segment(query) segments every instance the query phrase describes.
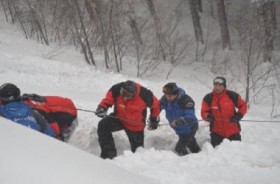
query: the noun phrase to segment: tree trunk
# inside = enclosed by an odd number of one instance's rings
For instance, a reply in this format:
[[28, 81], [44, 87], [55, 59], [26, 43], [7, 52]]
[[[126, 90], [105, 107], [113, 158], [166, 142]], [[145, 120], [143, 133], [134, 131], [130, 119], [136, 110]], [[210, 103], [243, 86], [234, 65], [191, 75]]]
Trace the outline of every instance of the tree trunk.
[[131, 30], [133, 36], [135, 41], [139, 43], [141, 45], [143, 45], [143, 43], [140, 30], [139, 29], [138, 25], [136, 21], [135, 11], [134, 10], [134, 6], [132, 2], [131, 1], [131, 0], [128, 3], [129, 8], [128, 13], [129, 11], [129, 23]]
[[225, 11], [225, 9], [224, 0], [216, 0], [217, 6], [217, 10], [219, 21], [221, 33], [222, 43], [223, 49], [227, 49], [225, 48], [231, 49], [230, 36], [228, 27], [227, 18]]
[[157, 37], [160, 50], [162, 57], [163, 60], [166, 61], [166, 55], [164, 50], [164, 46], [163, 45], [164, 39], [163, 35], [161, 31], [160, 21], [156, 13], [155, 7], [153, 1], [154, 0], [146, 0], [146, 2], [148, 6], [150, 12], [153, 18], [154, 23], [156, 31], [156, 35]]
[[189, 0], [190, 9], [191, 11], [192, 19], [195, 35], [196, 41], [198, 42], [202, 42], [200, 43], [204, 44], [203, 37], [203, 33], [200, 22], [200, 19], [197, 6], [197, 0]]
[[89, 56], [90, 61], [92, 65], [96, 66], [96, 63], [92, 53], [89, 41], [87, 32], [85, 27], [83, 18], [82, 13], [81, 11], [77, 0], [72, 0], [74, 3], [78, 14], [80, 25], [81, 23], [81, 30], [83, 34], [84, 38], [83, 38], [85, 42], [85, 46], [88, 54]]
[[264, 40], [265, 38], [264, 45], [264, 53], [263, 58], [264, 62], [271, 62], [273, 46], [273, 37], [274, 27], [273, 10], [275, 10], [274, 3], [275, 2], [271, 1], [269, 2], [265, 2], [263, 5], [264, 15], [263, 13], [264, 25]]
[[197, 10], [202, 13], [203, 11], [202, 1], [200, 0], [196, 0], [196, 2]]
[[92, 2], [94, 5], [94, 7], [93, 7], [96, 14], [98, 24], [98, 28], [101, 34], [101, 39], [103, 48], [104, 56], [104, 60], [106, 68], [107, 69], [109, 69], [109, 57], [107, 41], [107, 36], [105, 30], [106, 30], [105, 27], [102, 16], [102, 0], [92, 0]]
[[266, 62], [271, 62], [272, 56], [272, 52], [274, 48], [273, 45], [273, 38], [276, 26], [276, 17], [274, 17], [276, 14], [276, 10], [274, 1], [266, 1], [268, 2], [263, 2], [258, 8], [258, 12], [260, 17], [261, 29], [262, 30], [264, 39], [263, 44], [263, 61]]
[[120, 69], [118, 59], [117, 48], [116, 41], [114, 33], [115, 32], [113, 26], [114, 28], [113, 16], [114, 0], [112, 0], [112, 4], [110, 10], [109, 16], [110, 20], [109, 26], [109, 30], [112, 41], [113, 47], [114, 57], [117, 70], [118, 73], [120, 73]]

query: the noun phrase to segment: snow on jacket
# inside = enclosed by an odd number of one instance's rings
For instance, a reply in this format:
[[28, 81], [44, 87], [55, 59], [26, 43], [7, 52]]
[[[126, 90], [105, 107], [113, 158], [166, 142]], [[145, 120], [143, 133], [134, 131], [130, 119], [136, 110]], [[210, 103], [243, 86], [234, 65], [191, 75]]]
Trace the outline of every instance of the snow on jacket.
[[124, 100], [123, 96], [120, 94], [120, 90], [123, 84], [124, 83], [118, 83], [111, 87], [111, 88], [107, 93], [104, 99], [103, 98], [99, 105], [107, 109], [110, 107], [114, 106], [114, 113], [112, 113], [122, 121], [124, 126], [129, 130], [134, 131], [140, 131], [144, 130], [146, 120], [147, 112], [147, 107], [151, 108], [150, 109], [150, 117], [158, 118], [160, 112], [159, 107], [159, 102], [157, 98], [153, 94], [151, 91], [137, 83], [136, 84], [137, 91], [135, 95], [132, 99]]
[[4, 105], [0, 105], [0, 115], [4, 117], [22, 125], [41, 132], [53, 137], [55, 136], [54, 132], [53, 131], [46, 121], [38, 112], [32, 111], [30, 107], [24, 103], [22, 102], [11, 102]]
[[[202, 103], [201, 114], [202, 118], [206, 121], [207, 121], [207, 116], [210, 112], [214, 117], [215, 118], [214, 122], [210, 122], [210, 131], [218, 134], [224, 137], [228, 138], [233, 135], [236, 134], [240, 133], [241, 129], [240, 130], [240, 125], [241, 124], [237, 123], [230, 122], [230, 118], [231, 118], [237, 113], [239, 113], [243, 116], [246, 114], [247, 110], [247, 105], [245, 101], [236, 93], [232, 91], [226, 90], [220, 94], [210, 93], [205, 96]], [[238, 109], [238, 110], [236, 113], [236, 109]]]
[[172, 127], [178, 135], [191, 133], [190, 132], [191, 130], [194, 125], [198, 123], [197, 119], [195, 115], [195, 110], [194, 108], [195, 104], [192, 98], [186, 94], [184, 90], [181, 88], [179, 88], [179, 95], [177, 99], [176, 100], [172, 102], [168, 102], [165, 96], [162, 96], [161, 100], [160, 101], [160, 109], [163, 110], [163, 108], [166, 112], [166, 118], [168, 119], [169, 123], [169, 124], [175, 120], [180, 121], [180, 125], [176, 126], [177, 127]]

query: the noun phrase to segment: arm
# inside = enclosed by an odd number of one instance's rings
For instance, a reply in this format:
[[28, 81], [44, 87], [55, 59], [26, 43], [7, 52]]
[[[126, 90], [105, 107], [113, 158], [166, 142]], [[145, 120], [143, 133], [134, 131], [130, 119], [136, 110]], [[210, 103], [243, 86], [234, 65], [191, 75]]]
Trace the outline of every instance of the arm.
[[157, 118], [158, 117], [160, 113], [160, 108], [159, 101], [153, 94], [153, 102], [151, 108], [150, 106], [150, 110], [151, 114], [150, 117], [156, 117]]
[[103, 98], [99, 104], [99, 106], [103, 107], [103, 108], [107, 109], [112, 106], [114, 105], [115, 99], [116, 97], [120, 95], [121, 83], [117, 84], [111, 87], [109, 91], [106, 94], [105, 98]]
[[166, 97], [163, 95], [160, 100], [159, 102], [160, 106], [160, 111], [164, 110], [165, 109], [166, 109], [168, 101], [167, 103], [167, 101]]
[[238, 97], [238, 114], [239, 112], [242, 116], [243, 117], [247, 112], [247, 103], [242, 99], [240, 95]]
[[194, 108], [195, 104], [192, 98], [187, 95], [185, 95], [180, 99], [178, 103], [179, 103], [180, 107], [183, 112], [183, 116], [177, 118], [175, 121], [176, 126], [183, 125], [187, 125], [192, 124], [196, 122], [197, 122], [197, 118], [195, 116], [195, 112]]
[[203, 120], [208, 121], [209, 121], [209, 116], [211, 113], [211, 93], [210, 93], [206, 95], [203, 99], [201, 107], [201, 116]]

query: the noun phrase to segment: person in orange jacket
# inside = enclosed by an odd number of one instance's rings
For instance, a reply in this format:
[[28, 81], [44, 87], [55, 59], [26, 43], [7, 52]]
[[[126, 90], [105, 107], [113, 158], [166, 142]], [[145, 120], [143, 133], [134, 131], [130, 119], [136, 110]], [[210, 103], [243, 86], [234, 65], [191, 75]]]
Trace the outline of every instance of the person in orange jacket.
[[[97, 131], [98, 135], [99, 142], [101, 149], [101, 158], [107, 159], [106, 158], [112, 159], [117, 156], [117, 152], [112, 134], [112, 132], [123, 130], [125, 131], [128, 137], [130, 144], [132, 152], [135, 152], [138, 147], [144, 146], [144, 129], [146, 124], [147, 108], [150, 107], [149, 128], [153, 130], [158, 127], [160, 110], [159, 105], [159, 101], [153, 94], [150, 90], [133, 81], [128, 80], [128, 81], [123, 82], [113, 85], [107, 93], [105, 97], [99, 104], [96, 110], [96, 115], [99, 117], [104, 118], [99, 122]], [[114, 111], [111, 115], [107, 115], [108, 108], [114, 106]]]
[[242, 99], [240, 95], [235, 92], [226, 89], [226, 79], [223, 77], [216, 77], [213, 81], [213, 92], [209, 93], [203, 98], [201, 110], [201, 115], [204, 120], [210, 122], [210, 133], [211, 143], [214, 147], [220, 144], [225, 138], [234, 141], [241, 141], [241, 137], [240, 133], [241, 129], [240, 125], [240, 121], [247, 112], [247, 106], [246, 102]]

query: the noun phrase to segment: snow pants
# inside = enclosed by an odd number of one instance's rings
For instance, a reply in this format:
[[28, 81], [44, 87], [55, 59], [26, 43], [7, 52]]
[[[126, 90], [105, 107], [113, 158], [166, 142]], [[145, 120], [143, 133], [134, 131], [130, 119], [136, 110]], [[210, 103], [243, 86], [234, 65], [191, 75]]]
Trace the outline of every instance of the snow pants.
[[189, 148], [192, 153], [198, 153], [200, 150], [199, 144], [198, 146], [195, 136], [195, 135], [198, 129], [198, 124], [195, 124], [190, 133], [186, 134], [182, 134], [178, 135], [179, 137], [179, 139], [176, 145], [175, 150], [178, 154], [178, 155], [182, 156], [188, 154], [187, 148]]
[[[225, 137], [222, 136], [214, 132], [211, 132], [210, 136], [211, 138], [211, 143], [213, 147], [215, 147], [221, 143]], [[239, 134], [235, 134], [226, 139], [229, 139], [231, 141], [241, 141], [241, 135]]]
[[116, 117], [109, 115], [111, 116], [107, 116], [104, 118], [99, 122], [97, 131], [98, 135], [98, 139], [101, 150], [101, 154], [100, 157], [105, 159], [107, 158], [111, 159], [115, 157], [116, 157], [117, 153], [113, 137], [112, 132], [123, 130], [125, 131], [128, 137], [130, 144], [132, 153], [133, 152], [135, 152], [138, 147], [143, 147], [144, 145], [144, 130], [142, 131], [131, 131], [126, 129], [123, 124], [121, 120]]

